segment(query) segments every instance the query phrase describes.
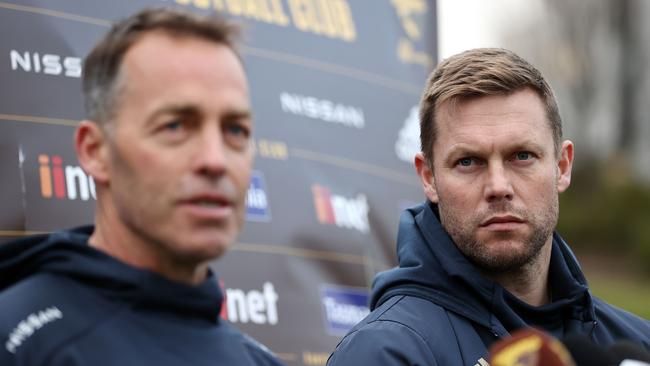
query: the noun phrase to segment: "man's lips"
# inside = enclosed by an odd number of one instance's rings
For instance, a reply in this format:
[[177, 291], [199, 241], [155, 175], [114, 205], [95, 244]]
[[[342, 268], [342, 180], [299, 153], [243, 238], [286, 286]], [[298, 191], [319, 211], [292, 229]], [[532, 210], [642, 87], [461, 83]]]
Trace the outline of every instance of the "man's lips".
[[485, 228], [491, 230], [502, 231], [513, 230], [526, 222], [522, 219], [513, 215], [501, 215], [499, 216], [493, 216], [486, 220], [481, 223], [479, 227]]
[[180, 200], [180, 207], [187, 211], [192, 216], [202, 220], [222, 220], [231, 216], [234, 210], [234, 201], [219, 193], [208, 192], [193, 195], [185, 199]]

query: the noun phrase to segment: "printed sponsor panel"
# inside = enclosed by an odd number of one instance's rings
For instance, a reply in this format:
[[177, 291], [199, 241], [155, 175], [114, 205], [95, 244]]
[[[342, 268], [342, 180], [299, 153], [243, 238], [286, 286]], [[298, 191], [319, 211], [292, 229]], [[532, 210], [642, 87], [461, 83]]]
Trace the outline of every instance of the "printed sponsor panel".
[[314, 200], [314, 206], [319, 223], [326, 225], [334, 225], [340, 228], [352, 229], [364, 233], [368, 233], [370, 229], [368, 219], [368, 200], [365, 194], [359, 193], [354, 197], [347, 197], [332, 193], [329, 187], [322, 186], [318, 184], [313, 184], [311, 188]]
[[258, 154], [256, 166], [264, 170], [267, 183], [273, 189], [272, 204], [274, 219], [270, 230], [265, 224], [248, 223], [242, 235], [242, 241], [252, 241], [261, 236], [274, 243], [282, 243], [288, 238], [292, 238], [292, 245], [311, 250], [324, 251], [330, 250], [366, 256], [372, 259], [370, 264], [372, 271], [383, 270], [395, 265], [395, 240], [400, 212], [397, 202], [406, 198], [411, 202], [419, 202], [424, 198], [415, 174], [410, 177], [411, 184], [393, 181], [377, 175], [374, 171], [359, 170], [354, 167], [337, 165], [327, 160], [313, 160], [309, 157], [299, 155], [293, 147], [284, 141], [260, 138], [258, 142], [258, 153], [262, 151], [259, 147], [259, 142], [263, 141], [270, 145], [282, 145], [282, 160]]
[[394, 147], [395, 147], [395, 153], [398, 159], [408, 164], [413, 164], [415, 155], [420, 151], [420, 142], [419, 135], [420, 131], [419, 120], [419, 106], [415, 105], [409, 111], [408, 116], [406, 116], [397, 136]]
[[[335, 65], [344, 65], [360, 73], [402, 80], [405, 73], [412, 75], [414, 80], [423, 79], [436, 58], [435, 16], [436, 16], [435, 0], [392, 0], [388, 1], [360, 0], [141, 0], [133, 1], [121, 0], [113, 2], [80, 2], [69, 0], [51, 1], [13, 1], [22, 12], [44, 9], [52, 16], [76, 22], [105, 26], [106, 21], [122, 17], [146, 6], [176, 6], [199, 12], [217, 12], [247, 25], [246, 45], [286, 56], [291, 55]], [[377, 23], [377, 19], [382, 19], [381, 25]], [[318, 47], [313, 47], [314, 42], [318, 43]]]
[[[396, 264], [395, 243], [401, 211], [422, 201], [424, 197], [422, 190], [417, 183], [408, 185], [381, 180], [366, 172], [349, 170], [344, 174], [336, 175], [331, 167], [319, 166], [313, 169], [319, 169], [319, 178], [312, 178], [311, 187], [314, 215], [322, 230], [338, 240], [332, 240], [328, 245], [339, 250], [354, 250], [354, 253], [361, 253], [369, 259], [368, 265], [375, 272], [387, 269]], [[313, 229], [310, 234], [312, 238], [318, 238], [318, 229]], [[329, 171], [334, 174], [326, 178], [322, 173]], [[347, 236], [347, 240], [335, 235]], [[364, 232], [366, 225], [370, 229]]]
[[258, 170], [254, 170], [251, 175], [251, 179], [247, 193], [246, 200], [246, 221], [270, 222], [271, 218], [270, 205], [263, 171]]
[[12, 35], [0, 37], [0, 71], [3, 76], [3, 84], [12, 87], [0, 87], [0, 113], [23, 116], [35, 116], [69, 120], [63, 123], [70, 123], [83, 117], [83, 103], [80, 90], [80, 80], [83, 58], [90, 46], [105, 29], [92, 25], [51, 17], [47, 15], [0, 9], [0, 32], [5, 35]]
[[[349, 136], [349, 144], [342, 141], [340, 154], [346, 156], [363, 155], [373, 149], [357, 149], [357, 142], [361, 139], [382, 146], [386, 143], [396, 144], [397, 139], [403, 140], [404, 129], [399, 129], [389, 141], [382, 141], [386, 134], [379, 131], [389, 125], [397, 127], [404, 123], [408, 105], [400, 106], [401, 101], [412, 99], [411, 104], [417, 101], [417, 96], [404, 97], [399, 90], [389, 94], [385, 90], [380, 93], [368, 93], [368, 88], [376, 89], [382, 87], [338, 75], [330, 75], [326, 72], [289, 64], [262, 59], [259, 67], [252, 65], [251, 74], [264, 74], [280, 80], [266, 80], [261, 77], [251, 77], [252, 82], [261, 86], [254, 89], [253, 94], [266, 94], [277, 101], [270, 106], [267, 99], [261, 109], [271, 108], [276, 117], [273, 121], [294, 121], [290, 127], [298, 130], [292, 135], [304, 137], [304, 143], [313, 146], [323, 141]], [[30, 14], [18, 14], [30, 18], [39, 25], [38, 17], [46, 18], [43, 23], [55, 25], [57, 29], [48, 32], [54, 40], [46, 40], [48, 47], [38, 44], [22, 47], [5, 46], [8, 60], [4, 66], [17, 84], [27, 85], [32, 98], [24, 98], [6, 89], [5, 105], [0, 105], [5, 113], [22, 114], [78, 119], [83, 117], [78, 77], [81, 71], [82, 56], [87, 50], [64, 50], [70, 45], [93, 42], [67, 39], [68, 34], [88, 34], [88, 31], [62, 31], [74, 21], [62, 19], [49, 20], [46, 16]], [[409, 165], [399, 164], [400, 159], [404, 160], [401, 146], [401, 155], [397, 156], [389, 150], [368, 153], [367, 158], [394, 165], [400, 170]], [[324, 135], [303, 133], [305, 129], [323, 128]], [[245, 55], [248, 64], [253, 64], [258, 55]], [[377, 107], [390, 103], [396, 105], [388, 111]], [[278, 90], [269, 90], [265, 93], [263, 88], [274, 85]], [[277, 72], [269, 72], [269, 67], [278, 67]], [[104, 30], [98, 29], [94, 33], [98, 36]], [[57, 42], [69, 44], [53, 47]], [[335, 127], [346, 127], [358, 133]], [[30, 24], [27, 19], [19, 24]], [[310, 140], [308, 136], [315, 136], [315, 141]], [[98, 27], [90, 25], [80, 25], [84, 27]], [[51, 98], [55, 98], [56, 103], [51, 103]], [[345, 147], [352, 151], [346, 154]], [[43, 37], [31, 37], [38, 40]]]
[[[322, 283], [327, 288], [339, 289], [338, 306], [345, 303], [340, 296], [345, 296], [345, 291], [366, 288], [367, 284], [363, 266], [359, 265], [303, 256], [301, 252], [281, 251], [261, 254], [238, 250], [236, 245], [224, 259], [215, 263], [213, 267], [219, 274], [221, 283], [226, 292], [225, 309], [222, 313], [222, 317], [226, 317], [238, 327], [250, 334], [274, 351], [283, 354], [288, 365], [300, 365], [311, 364], [324, 355], [327, 357], [338, 341], [339, 335], [329, 333], [324, 319]], [[258, 268], [254, 271], [241, 271], [241, 263], [246, 263], [247, 268]], [[343, 319], [343, 315], [337, 312], [338, 320]], [[333, 286], [328, 283], [344, 284]]]
[[24, 181], [24, 200], [26, 216], [25, 229], [29, 231], [50, 231], [89, 223], [93, 221], [95, 197], [95, 186], [93, 181], [81, 168], [76, 157], [72, 144], [74, 127], [22, 122], [20, 126], [20, 138], [19, 152], [22, 157], [22, 162], [21, 174]]
[[[262, 237], [266, 242], [292, 246], [306, 249], [326, 252], [331, 250], [360, 255], [364, 252], [364, 248], [371, 238], [370, 227], [360, 196], [364, 195], [363, 190], [358, 190], [346, 185], [330, 187], [334, 197], [329, 197], [330, 201], [325, 202], [333, 210], [335, 206], [338, 211], [338, 227], [335, 216], [331, 222], [319, 222], [315, 196], [312, 189], [313, 184], [326, 187], [340, 175], [340, 169], [326, 165], [320, 167], [314, 166], [314, 162], [289, 156], [286, 160], [265, 159], [257, 155], [256, 170], [263, 172], [269, 211], [273, 213], [270, 221], [256, 221], [248, 220], [240, 237], [242, 242], [254, 242]], [[368, 177], [351, 170], [352, 177]]]
[[279, 96], [281, 108], [284, 113], [309, 118], [318, 121], [337, 124], [352, 128], [363, 129], [365, 125], [364, 111], [359, 107], [348, 105], [338, 102], [300, 94], [282, 91]]
[[42, 0], [15, 0], [6, 2], [16, 6], [6, 8], [15, 9], [25, 12], [44, 13], [49, 16], [77, 22], [81, 22], [101, 26], [106, 26], [102, 21], [110, 19], [115, 19], [126, 16], [144, 7], [170, 4], [173, 2], [162, 0], [122, 0], [98, 1], [56, 0], [58, 1]]
[[272, 140], [274, 144], [286, 143], [287, 157], [282, 160], [261, 156], [259, 147], [256, 159], [256, 170], [263, 171], [270, 208], [274, 216], [269, 223], [248, 221], [240, 237], [241, 241], [252, 242], [261, 237], [272, 243], [286, 243], [306, 249], [321, 251], [329, 250], [372, 257], [377, 270], [385, 269], [395, 264], [395, 241], [400, 212], [398, 208], [401, 201], [420, 202], [424, 197], [414, 172], [410, 184], [391, 180], [372, 171], [360, 170], [353, 166], [340, 165], [328, 160], [314, 160], [309, 156], [299, 155], [289, 144], [279, 140]]
[[2, 207], [0, 210], [0, 232], [6, 232], [0, 236], [0, 240], [11, 231], [24, 230], [25, 216], [23, 203], [22, 182], [20, 171], [20, 165], [19, 142], [16, 137], [16, 123], [10, 121], [0, 120], [0, 126], [2, 133], [0, 133], [0, 178], [0, 202], [2, 202]]
[[325, 284], [320, 287], [322, 306], [322, 310], [324, 315], [324, 319], [328, 333], [337, 336], [343, 336], [355, 325], [369, 314], [369, 310], [368, 306], [369, 300], [369, 290], [366, 288], [354, 288]]
[[278, 301], [279, 297], [273, 282], [266, 281], [261, 285], [261, 289], [252, 289], [248, 290], [244, 289], [228, 287], [223, 284], [223, 288], [225, 299], [221, 311], [221, 317], [232, 323], [237, 324], [276, 325], [279, 321], [278, 312]]
[[[250, 52], [262, 53], [275, 58], [287, 58], [296, 63], [313, 63], [308, 60], [316, 60], [322, 64], [346, 66], [360, 77], [371, 75], [378, 78], [390, 78], [404, 81], [404, 73], [413, 75], [415, 80], [423, 80], [436, 59], [435, 14], [435, 1], [431, 0], [265, 0], [165, 0], [162, 4], [173, 4], [200, 11], [217, 11], [229, 17], [247, 23], [246, 45], [256, 48]], [[382, 20], [378, 25], [377, 18]]]
[[300, 148], [396, 171], [414, 178], [413, 169], [413, 160], [409, 159], [419, 147], [418, 96], [405, 94], [401, 91], [347, 78], [343, 76], [268, 60], [249, 55], [245, 60], [249, 71], [254, 109], [265, 111], [256, 115], [256, 135], [275, 140], [282, 140], [292, 147]]

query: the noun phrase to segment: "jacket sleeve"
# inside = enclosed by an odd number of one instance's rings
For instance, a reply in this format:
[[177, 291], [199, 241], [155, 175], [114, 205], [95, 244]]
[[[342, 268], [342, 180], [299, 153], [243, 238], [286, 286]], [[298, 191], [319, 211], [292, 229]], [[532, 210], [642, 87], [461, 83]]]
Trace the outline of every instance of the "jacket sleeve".
[[349, 366], [356, 365], [391, 366], [405, 365], [412, 366], [438, 366], [434, 355], [421, 335], [405, 325], [394, 321], [376, 321], [365, 325], [361, 328], [348, 334], [344, 337], [328, 360], [327, 366]]

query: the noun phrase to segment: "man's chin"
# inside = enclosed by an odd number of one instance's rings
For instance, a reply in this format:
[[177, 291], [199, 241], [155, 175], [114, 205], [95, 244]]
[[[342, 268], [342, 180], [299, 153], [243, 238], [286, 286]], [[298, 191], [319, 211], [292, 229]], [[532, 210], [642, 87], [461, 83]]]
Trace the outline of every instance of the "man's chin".
[[175, 248], [179, 255], [187, 259], [191, 259], [197, 262], [202, 262], [216, 259], [224, 255], [227, 250], [233, 242], [236, 236], [221, 232], [215, 233], [207, 233], [195, 232], [188, 235], [184, 238], [179, 238], [182, 244], [177, 248]]
[[526, 245], [520, 240], [512, 238], [506, 239], [499, 239], [491, 240], [479, 245], [479, 249], [480, 248], [487, 252], [491, 255], [497, 257], [518, 256], [522, 254], [527, 250]]
[[492, 262], [501, 257], [514, 255], [514, 252], [519, 252], [522, 248], [521, 242], [511, 233], [505, 235], [502, 233], [487, 233], [478, 231], [473, 237], [460, 238], [456, 243], [459, 247], [465, 256], [480, 263], [485, 261]]
[[538, 253], [531, 251], [531, 248], [527, 247], [520, 241], [498, 241], [494, 242], [488, 243], [479, 246], [473, 253], [465, 253], [470, 260], [483, 269], [495, 273], [513, 271], [517, 270], [521, 268], [532, 261]]

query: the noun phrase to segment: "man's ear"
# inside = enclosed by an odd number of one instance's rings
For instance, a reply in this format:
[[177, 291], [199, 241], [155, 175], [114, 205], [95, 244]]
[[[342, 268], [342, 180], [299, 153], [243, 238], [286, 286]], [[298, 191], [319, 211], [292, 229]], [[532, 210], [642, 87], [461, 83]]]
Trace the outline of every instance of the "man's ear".
[[569, 187], [571, 180], [572, 165], [574, 158], [574, 146], [572, 142], [568, 140], [565, 140], [562, 145], [559, 158], [557, 162], [557, 172], [558, 170], [557, 184], [558, 192], [563, 192]]
[[423, 189], [426, 196], [430, 201], [434, 203], [438, 203], [438, 197], [434, 182], [434, 176], [430, 164], [426, 160], [422, 152], [420, 152], [415, 155], [414, 162], [417, 173], [420, 178]]
[[108, 154], [108, 142], [106, 132], [98, 123], [84, 119], [78, 126], [75, 132], [75, 148], [78, 159], [84, 171], [93, 178], [96, 183], [106, 183], [109, 181]]

